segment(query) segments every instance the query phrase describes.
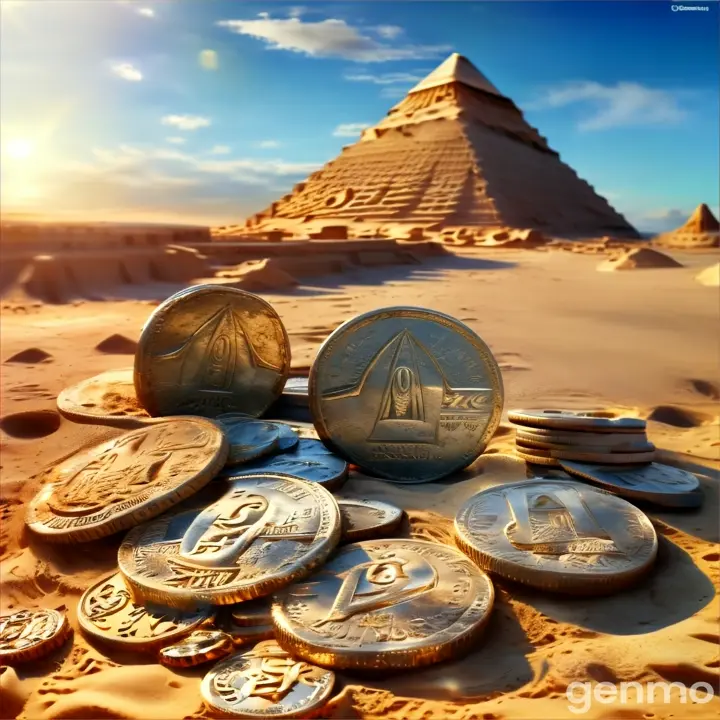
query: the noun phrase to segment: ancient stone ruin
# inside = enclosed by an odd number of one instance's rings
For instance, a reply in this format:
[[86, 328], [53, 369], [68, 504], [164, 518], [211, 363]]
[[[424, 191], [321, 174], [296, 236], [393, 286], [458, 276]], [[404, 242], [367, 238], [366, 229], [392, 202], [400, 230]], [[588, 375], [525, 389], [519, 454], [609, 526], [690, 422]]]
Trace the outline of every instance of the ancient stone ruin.
[[703, 203], [698, 206], [684, 225], [674, 231], [660, 235], [653, 242], [659, 246], [689, 249], [696, 249], [720, 247], [720, 225], [708, 206]]

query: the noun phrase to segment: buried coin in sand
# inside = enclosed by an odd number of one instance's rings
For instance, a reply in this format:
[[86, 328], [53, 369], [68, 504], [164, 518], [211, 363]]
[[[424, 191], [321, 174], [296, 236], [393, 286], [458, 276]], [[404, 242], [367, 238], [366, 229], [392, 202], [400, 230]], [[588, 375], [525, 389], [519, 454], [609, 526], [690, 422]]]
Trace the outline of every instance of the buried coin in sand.
[[503, 385], [498, 365], [485, 343], [465, 325], [443, 314], [419, 308], [387, 308], [358, 316], [338, 327], [322, 345], [310, 373], [310, 400], [313, 419], [320, 436], [343, 456], [369, 473], [402, 483], [418, 483], [439, 479], [465, 467], [484, 451], [499, 422], [503, 403]]
[[279, 433], [277, 427], [270, 423], [260, 421], [234, 418], [222, 420], [216, 417], [216, 420], [222, 427], [229, 444], [229, 450], [226, 465], [239, 465], [262, 457], [278, 450]]
[[193, 417], [177, 417], [159, 420], [147, 427], [125, 433], [100, 445], [76, 453], [44, 472], [48, 481], [29, 504], [26, 516], [27, 527], [48, 541], [60, 543], [87, 541], [107, 536], [155, 516], [193, 494], [209, 482], [224, 464], [227, 453], [227, 442], [218, 426], [210, 420]]
[[456, 549], [427, 541], [399, 539], [357, 542], [340, 549], [325, 566], [305, 581], [296, 582], [276, 594], [272, 609], [278, 643], [297, 657], [338, 669], [372, 669], [417, 667], [459, 656], [474, 646], [490, 615], [494, 599], [494, 589], [489, 577]]
[[135, 360], [134, 380], [138, 398], [151, 415], [191, 414], [211, 417], [230, 412], [240, 412], [259, 417], [280, 395], [290, 370], [290, 348], [287, 333], [278, 315], [265, 300], [241, 290], [213, 285], [199, 285], [173, 295], [156, 308], [143, 327]]
[[158, 657], [161, 664], [173, 667], [191, 667], [223, 658], [232, 652], [234, 645], [231, 637], [222, 631], [214, 630], [198, 630], [176, 643], [160, 650]]
[[63, 611], [50, 609], [37, 609], [35, 610], [22, 610], [9, 615], [0, 616], [0, 665], [10, 665], [37, 660], [61, 646], [73, 631]]
[[259, 643], [246, 652], [236, 654], [219, 662], [204, 678], [201, 685], [201, 695], [207, 706], [236, 717], [308, 718], [325, 704], [331, 696], [335, 680], [335, 673], [293, 658], [272, 639]]
[[547, 409], [541, 410], [521, 410], [509, 410], [508, 417], [509, 421], [516, 424], [533, 428], [546, 428], [564, 430], [587, 430], [593, 432], [612, 432], [616, 433], [644, 431], [647, 425], [644, 419], [626, 417], [615, 417], [604, 411], [590, 411], [554, 410]]
[[389, 537], [397, 530], [403, 519], [403, 510], [390, 504], [375, 500], [366, 500], [342, 497], [336, 497], [342, 520], [342, 531], [341, 542], [355, 542], [374, 538]]
[[657, 552], [657, 538], [651, 522], [642, 512], [625, 500], [576, 482], [544, 479], [492, 487], [473, 496], [460, 508], [455, 520], [456, 541], [459, 547], [481, 567], [502, 577], [542, 589], [581, 594], [611, 593], [631, 585], [651, 568]]
[[211, 621], [213, 613], [211, 608], [188, 612], [182, 612], [158, 605], [141, 605], [134, 602], [130, 591], [121, 574], [117, 573], [104, 579], [87, 589], [80, 599], [77, 615], [80, 626], [84, 632], [105, 643], [140, 652], [152, 651], [174, 642]]
[[340, 539], [340, 517], [336, 502], [330, 493], [320, 485], [285, 476], [267, 473], [214, 483], [213, 489], [222, 493], [214, 502], [192, 509], [171, 513], [131, 530], [121, 544], [118, 554], [119, 568], [140, 598], [176, 607], [188, 607], [203, 603], [225, 605], [266, 595], [297, 578], [304, 577], [327, 558]]

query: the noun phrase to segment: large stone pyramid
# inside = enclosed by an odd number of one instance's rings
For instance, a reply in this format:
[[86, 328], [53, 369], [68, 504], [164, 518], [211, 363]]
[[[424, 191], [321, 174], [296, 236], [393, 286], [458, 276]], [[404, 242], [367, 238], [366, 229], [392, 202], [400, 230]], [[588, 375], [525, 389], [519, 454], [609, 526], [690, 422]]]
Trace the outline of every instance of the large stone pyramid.
[[654, 240], [655, 244], [666, 247], [685, 248], [701, 248], [720, 247], [720, 225], [708, 206], [703, 203], [698, 206], [686, 223], [674, 231], [657, 236]]
[[475, 231], [496, 228], [534, 228], [554, 235], [573, 237], [605, 235], [639, 237], [635, 229], [548, 147], [546, 139], [527, 123], [518, 107], [500, 92], [464, 57], [454, 53], [418, 85], [375, 126], [364, 131], [359, 141], [343, 150], [340, 155], [261, 213], [247, 219], [247, 231], [292, 228], [317, 228], [326, 225], [369, 226], [408, 225], [433, 229], [469, 227]]

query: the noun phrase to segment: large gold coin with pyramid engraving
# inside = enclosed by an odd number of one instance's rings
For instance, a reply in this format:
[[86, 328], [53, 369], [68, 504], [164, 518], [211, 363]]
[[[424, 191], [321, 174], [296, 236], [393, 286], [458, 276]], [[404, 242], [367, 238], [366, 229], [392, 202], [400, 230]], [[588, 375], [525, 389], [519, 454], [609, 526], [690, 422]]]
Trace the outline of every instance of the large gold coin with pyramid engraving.
[[473, 331], [452, 318], [437, 312], [416, 308], [387, 308], [358, 316], [337, 328], [322, 345], [310, 373], [309, 391], [312, 415], [319, 434], [328, 446], [371, 474], [406, 483], [426, 482], [443, 477], [470, 464], [483, 451], [499, 423], [503, 402], [503, 386], [499, 368], [489, 348]]
[[159, 420], [146, 427], [128, 432], [90, 449], [77, 452], [45, 472], [46, 484], [29, 504], [25, 520], [29, 528], [50, 542], [65, 543], [93, 540], [126, 529], [155, 516], [193, 494], [209, 482], [224, 464], [228, 449], [227, 441], [218, 426], [210, 420], [197, 417], [175, 417]]
[[130, 531], [119, 548], [118, 559], [119, 568], [140, 598], [176, 607], [190, 607], [203, 603], [226, 605], [267, 595], [297, 578], [304, 577], [327, 558], [339, 541], [341, 524], [338, 507], [332, 495], [322, 486], [287, 476], [260, 474], [233, 481], [217, 481], [212, 484], [213, 498], [198, 498], [196, 507], [175, 511]]
[[581, 594], [596, 594], [615, 591], [630, 585], [651, 568], [657, 554], [657, 537], [650, 520], [639, 510], [625, 500], [576, 482], [546, 479], [498, 486], [485, 490], [470, 498], [458, 512], [455, 522], [456, 541], [459, 547], [481, 567], [500, 576], [542, 589]]
[[240, 290], [212, 285], [199, 285], [176, 294], [164, 301], [150, 316], [142, 331], [135, 359], [134, 383], [138, 398], [151, 415], [196, 415], [211, 417], [230, 412], [240, 412], [255, 416], [261, 415], [281, 394], [290, 370], [290, 348], [287, 333], [278, 315], [265, 300]]
[[296, 656], [326, 667], [368, 669], [414, 667], [442, 661], [462, 654], [474, 644], [489, 618], [494, 599], [494, 589], [489, 577], [456, 549], [427, 541], [403, 539], [356, 542], [340, 550], [325, 566], [306, 581], [298, 582], [277, 593], [272, 609], [278, 643]]
[[65, 613], [60, 610], [48, 609], [36, 609], [34, 610], [22, 610], [9, 615], [0, 616], [0, 665], [13, 664], [35, 660], [48, 654], [62, 645], [72, 632]]

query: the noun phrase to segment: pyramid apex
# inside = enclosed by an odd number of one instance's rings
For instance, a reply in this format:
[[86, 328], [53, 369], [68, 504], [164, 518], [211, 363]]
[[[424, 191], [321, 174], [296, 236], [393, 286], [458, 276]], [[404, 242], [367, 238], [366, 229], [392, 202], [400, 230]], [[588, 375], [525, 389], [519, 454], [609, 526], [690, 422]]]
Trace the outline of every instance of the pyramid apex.
[[460, 83], [502, 97], [500, 92], [466, 57], [458, 53], [454, 52], [423, 80], [410, 90], [410, 93], [418, 92], [454, 82]]
[[720, 229], [718, 221], [713, 214], [707, 204], [703, 203], [697, 207], [688, 220], [679, 230], [697, 233], [716, 232]]

